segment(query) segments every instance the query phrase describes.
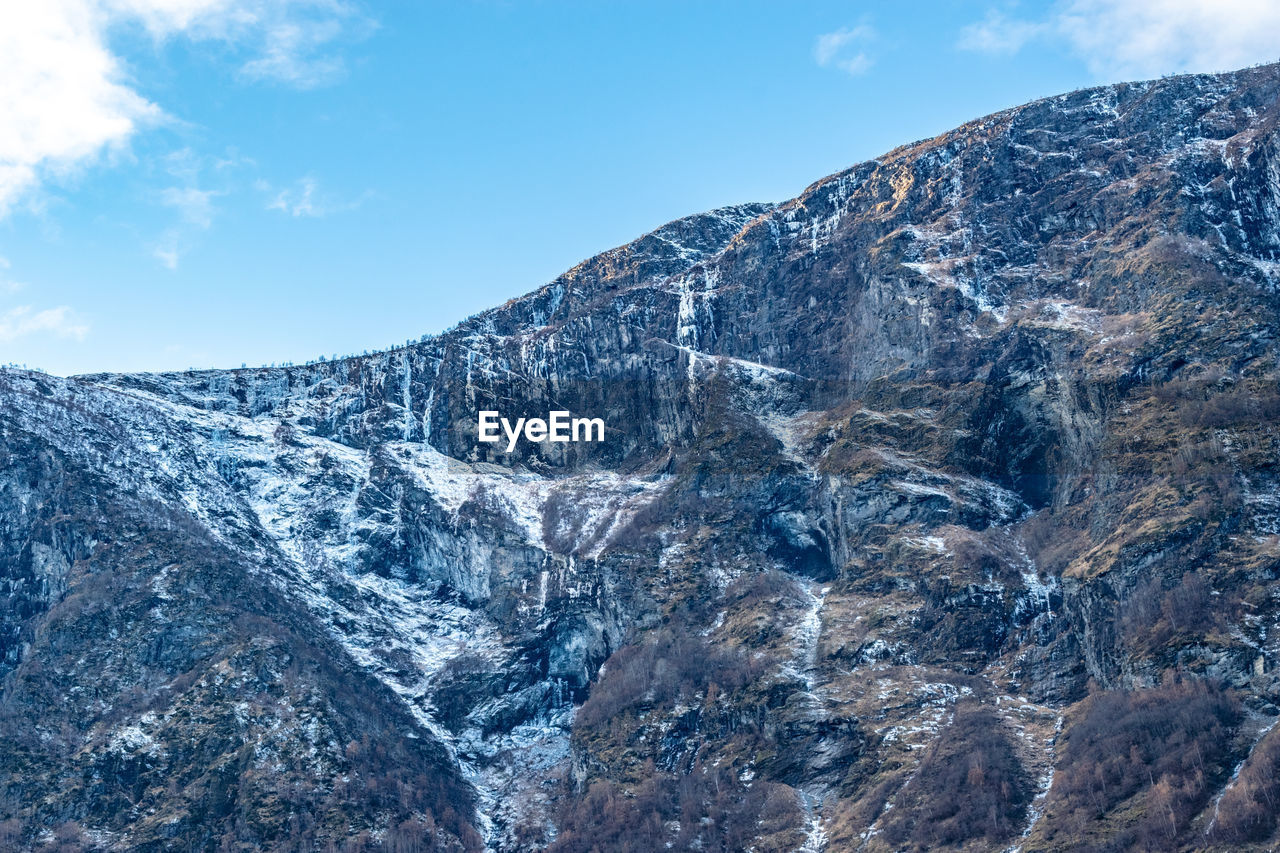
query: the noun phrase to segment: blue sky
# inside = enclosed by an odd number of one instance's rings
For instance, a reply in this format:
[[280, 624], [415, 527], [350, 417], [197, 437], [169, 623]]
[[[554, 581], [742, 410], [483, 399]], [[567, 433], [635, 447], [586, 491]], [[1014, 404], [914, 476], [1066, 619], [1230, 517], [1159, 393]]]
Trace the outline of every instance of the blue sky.
[[46, 0], [0, 9], [0, 193], [0, 362], [24, 363], [58, 373], [260, 364], [377, 349], [446, 328], [465, 316], [535, 288], [576, 262], [680, 216], [730, 203], [790, 198], [825, 174], [1009, 105], [1098, 82], [1236, 67], [1279, 58], [1280, 4], [1274, 0], [1049, 0], [1038, 2], [560, 2], [477, 0], [365, 3], [354, 0]]

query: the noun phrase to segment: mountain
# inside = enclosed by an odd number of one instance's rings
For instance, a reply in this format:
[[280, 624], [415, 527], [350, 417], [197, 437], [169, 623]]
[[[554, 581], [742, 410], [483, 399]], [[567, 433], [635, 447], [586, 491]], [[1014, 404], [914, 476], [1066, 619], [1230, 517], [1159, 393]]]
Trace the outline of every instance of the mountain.
[[[1271, 849], [1279, 842], [1280, 752], [1280, 385], [1280, 65], [1077, 91], [996, 114], [821, 180], [787, 203], [737, 206], [679, 220], [575, 267], [545, 287], [411, 346], [362, 357], [283, 368], [61, 378], [7, 369], [0, 379], [0, 847], [37, 850], [760, 851]], [[530, 419], [559, 410], [606, 421], [603, 442], [479, 442], [481, 410]]]

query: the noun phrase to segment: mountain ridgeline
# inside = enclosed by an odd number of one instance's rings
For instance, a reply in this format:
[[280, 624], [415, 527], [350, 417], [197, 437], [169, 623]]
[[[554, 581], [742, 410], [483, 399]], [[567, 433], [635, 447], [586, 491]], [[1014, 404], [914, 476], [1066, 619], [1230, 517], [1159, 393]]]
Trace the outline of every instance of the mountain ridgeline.
[[[820, 180], [791, 202], [734, 206], [680, 220], [580, 264], [541, 289], [404, 349], [300, 367], [58, 378], [11, 369], [0, 372], [0, 847], [39, 850], [521, 851], [1268, 850], [1280, 842], [1280, 384], [1280, 65], [1077, 91], [999, 113]], [[606, 421], [604, 442], [479, 442], [477, 412], [521, 418], [561, 411]]]

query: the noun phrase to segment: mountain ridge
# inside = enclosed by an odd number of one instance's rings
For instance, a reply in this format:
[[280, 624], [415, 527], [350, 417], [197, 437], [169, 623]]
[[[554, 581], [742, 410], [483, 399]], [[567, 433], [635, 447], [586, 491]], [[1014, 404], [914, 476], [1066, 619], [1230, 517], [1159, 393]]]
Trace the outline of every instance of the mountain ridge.
[[[1280, 525], [1276, 317], [1280, 243], [1280, 65], [1083, 90], [1003, 111], [824, 178], [781, 205], [741, 205], [684, 218], [579, 264], [546, 286], [417, 344], [367, 356], [291, 367], [64, 378], [0, 371], [0, 580], [5, 606], [0, 646], [0, 738], [6, 742], [0, 832], [11, 846], [87, 849], [398, 849], [491, 850], [754, 849], [1266, 849], [1280, 831], [1266, 810], [1277, 752]], [[559, 409], [607, 417], [603, 445], [493, 447], [474, 440], [477, 409], [518, 417]]]

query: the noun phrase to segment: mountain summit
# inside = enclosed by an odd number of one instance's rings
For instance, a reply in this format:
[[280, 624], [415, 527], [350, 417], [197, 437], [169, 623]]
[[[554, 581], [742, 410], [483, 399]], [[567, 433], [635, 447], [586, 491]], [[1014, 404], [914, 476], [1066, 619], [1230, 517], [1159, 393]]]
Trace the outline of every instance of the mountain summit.
[[[289, 368], [60, 377], [0, 370], [0, 847], [45, 850], [707, 851], [1268, 849], [1280, 841], [1280, 681], [1280, 385], [1280, 65], [1078, 91], [1001, 112], [823, 179], [786, 203], [735, 206], [680, 220], [582, 263], [542, 288], [411, 347]], [[478, 442], [479, 411], [520, 419], [561, 411], [606, 422], [604, 442]]]

